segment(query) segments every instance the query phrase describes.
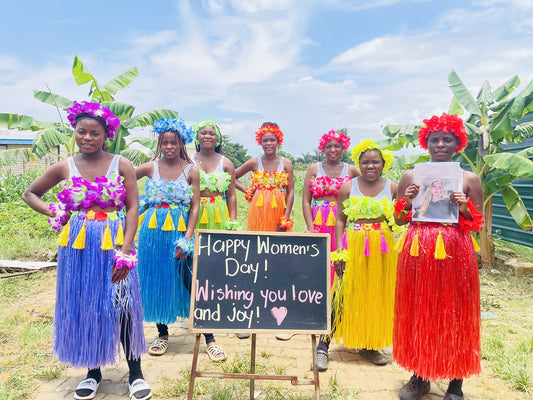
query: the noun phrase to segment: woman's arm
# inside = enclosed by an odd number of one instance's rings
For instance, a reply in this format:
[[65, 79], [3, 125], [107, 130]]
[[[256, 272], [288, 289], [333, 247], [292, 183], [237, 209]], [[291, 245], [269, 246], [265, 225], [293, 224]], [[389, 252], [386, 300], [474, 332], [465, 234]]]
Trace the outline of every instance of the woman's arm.
[[311, 207], [312, 200], [312, 196], [310, 186], [310, 180], [317, 175], [318, 168], [317, 163], [312, 163], [309, 167], [306, 172], [304, 180], [303, 192], [302, 197], [302, 207], [303, 215], [306, 225], [308, 231], [312, 232], [314, 229], [314, 225], [312, 215], [312, 205]]
[[[404, 197], [406, 198], [406, 202], [404, 210], [408, 212], [412, 209], [412, 199], [417, 196], [420, 188], [419, 185], [413, 182], [413, 170], [408, 170], [402, 177], [398, 186], [397, 198], [400, 199]], [[399, 218], [398, 219], [395, 214], [395, 220], [396, 224], [400, 226], [408, 223], [409, 221], [405, 219]]]
[[[352, 180], [344, 183], [340, 188], [337, 203], [337, 213], [335, 225], [335, 233], [337, 248], [339, 250], [343, 248], [342, 243], [345, 230], [346, 226], [346, 222], [347, 218], [344, 212], [344, 206], [343, 204], [346, 199], [348, 199], [352, 186]], [[343, 275], [346, 264], [345, 261], [338, 260], [334, 262], [334, 267], [336, 274], [340, 277], [344, 276]]]
[[[197, 166], [192, 166], [189, 172], [187, 179], [188, 183], [193, 187], [193, 194], [191, 202], [189, 208], [189, 215], [186, 232], [184, 236], [190, 241], [192, 239], [197, 222], [199, 213], [200, 195], [200, 188], [199, 190], [200, 182], [199, 170]], [[185, 250], [178, 246], [175, 251], [175, 257], [181, 259], [185, 258], [187, 254]]]
[[237, 205], [236, 186], [235, 171], [233, 163], [229, 159], [225, 157], [224, 160], [224, 171], [231, 175], [231, 181], [227, 191], [226, 192], [226, 202], [228, 207], [229, 215], [230, 220], [235, 220], [237, 217]]
[[462, 216], [467, 219], [472, 220], [472, 214], [468, 206], [468, 200], [470, 200], [473, 205], [477, 207], [478, 211], [482, 212], [483, 194], [483, 190], [479, 178], [475, 173], [468, 171], [463, 171], [463, 192], [456, 191], [451, 193], [450, 198], [451, 203], [455, 205], [459, 205], [459, 211]]
[[150, 160], [150, 162], [143, 164], [139, 166], [135, 169], [136, 177], [137, 181], [138, 180], [144, 177], [150, 177], [150, 179], [153, 175], [154, 162]]
[[285, 203], [286, 201], [285, 219], [290, 219], [291, 214], [294, 202], [294, 179], [292, 162], [288, 158], [284, 158], [283, 162], [285, 171], [288, 173], [288, 185], [286, 188]]
[[355, 178], [356, 177], [361, 176], [361, 172], [353, 165], [349, 165], [348, 170], [348, 174], [351, 178]]
[[[120, 250], [125, 254], [128, 255], [130, 254], [138, 224], [138, 194], [136, 172], [131, 162], [124, 157], [120, 157], [119, 162], [119, 173], [123, 178], [123, 182], [126, 192], [126, 198], [125, 202], [126, 214], [124, 232], [124, 240]], [[118, 269], [114, 265], [111, 279], [113, 284], [127, 277], [129, 269], [125, 267]]]
[[239, 181], [239, 178], [243, 176], [247, 173], [251, 171], [255, 171], [257, 168], [257, 160], [255, 157], [247, 161], [242, 165], [236, 169], [235, 174], [236, 182], [236, 189], [241, 191], [241, 192], [245, 193], [247, 188]]
[[66, 159], [50, 166], [42, 175], [33, 182], [30, 185], [23, 194], [22, 198], [24, 202], [34, 210], [50, 217], [54, 217], [54, 211], [49, 209], [49, 204], [42, 200], [42, 196], [48, 191], [62, 181], [68, 178], [68, 163]]

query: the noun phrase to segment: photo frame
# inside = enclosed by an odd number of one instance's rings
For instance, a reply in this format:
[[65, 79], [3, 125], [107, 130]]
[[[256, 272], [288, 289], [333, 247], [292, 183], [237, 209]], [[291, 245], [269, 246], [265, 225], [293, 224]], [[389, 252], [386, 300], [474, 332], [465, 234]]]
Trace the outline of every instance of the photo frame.
[[413, 221], [449, 223], [458, 223], [459, 208], [458, 205], [453, 205], [450, 201], [449, 197], [452, 192], [457, 191], [462, 191], [462, 171], [458, 162], [443, 162], [435, 163], [430, 162], [416, 164], [414, 168], [414, 182], [420, 185], [420, 189], [419, 193], [413, 200]]

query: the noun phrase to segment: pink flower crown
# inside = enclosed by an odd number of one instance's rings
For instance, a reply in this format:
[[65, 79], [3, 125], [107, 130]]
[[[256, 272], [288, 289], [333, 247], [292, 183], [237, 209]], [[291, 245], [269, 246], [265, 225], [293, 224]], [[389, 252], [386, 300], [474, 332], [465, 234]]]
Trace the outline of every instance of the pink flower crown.
[[261, 145], [261, 137], [266, 133], [271, 133], [275, 135], [278, 139], [278, 146], [281, 146], [283, 142], [283, 136], [284, 138], [282, 131], [276, 126], [268, 124], [258, 130], [255, 134], [256, 138], [256, 142], [260, 145]]
[[350, 138], [345, 135], [342, 133], [337, 132], [334, 130], [330, 130], [330, 131], [322, 135], [321, 139], [319, 140], [319, 144], [318, 149], [322, 152], [325, 145], [325, 144], [331, 140], [335, 140], [339, 142], [340, 142], [343, 147], [344, 150], [348, 149], [350, 145]]
[[70, 125], [74, 128], [76, 128], [76, 123], [75, 119], [77, 115], [85, 113], [94, 117], [100, 117], [105, 120], [108, 132], [108, 138], [113, 139], [118, 127], [120, 124], [120, 120], [107, 108], [98, 103], [94, 103], [85, 101], [81, 103], [74, 101], [72, 107], [67, 108], [68, 118]]

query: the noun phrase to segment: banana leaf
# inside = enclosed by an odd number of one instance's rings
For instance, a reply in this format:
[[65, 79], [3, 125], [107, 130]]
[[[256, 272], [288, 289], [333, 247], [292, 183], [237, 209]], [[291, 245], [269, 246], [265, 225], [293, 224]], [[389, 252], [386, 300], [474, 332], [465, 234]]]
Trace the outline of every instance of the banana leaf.
[[177, 111], [166, 109], [156, 109], [138, 115], [132, 118], [127, 121], [124, 121], [123, 126], [128, 129], [136, 127], [141, 127], [153, 125], [158, 119], [163, 118], [179, 118], [179, 115]]
[[493, 168], [497, 168], [510, 174], [517, 177], [528, 178], [533, 178], [533, 161], [519, 153], [499, 153], [495, 154], [484, 156], [484, 161]]
[[507, 207], [511, 215], [517, 223], [522, 229], [527, 230], [533, 228], [533, 223], [529, 214], [519, 194], [514, 187], [509, 186], [502, 191], [502, 196]]

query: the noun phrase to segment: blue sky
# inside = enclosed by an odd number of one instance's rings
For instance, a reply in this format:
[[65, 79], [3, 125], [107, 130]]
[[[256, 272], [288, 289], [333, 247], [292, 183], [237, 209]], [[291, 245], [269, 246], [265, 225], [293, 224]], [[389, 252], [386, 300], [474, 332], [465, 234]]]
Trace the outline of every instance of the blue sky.
[[346, 127], [354, 145], [364, 138], [382, 139], [382, 128], [388, 124], [410, 124], [447, 110], [452, 98], [446, 78], [452, 67], [475, 94], [486, 79], [495, 88], [514, 75], [519, 75], [522, 90], [533, 77], [533, 3], [529, 0], [351, 0], [176, 0], [140, 1], [136, 0], [50, 1], [0, 0], [4, 16], [0, 29], [0, 111], [31, 115], [42, 120], [57, 120], [56, 110], [33, 99], [33, 90], [47, 90], [77, 100], [86, 99], [89, 87], [76, 85], [70, 72], [76, 53], [95, 77], [102, 83], [136, 65], [141, 75], [127, 89], [118, 93], [115, 100], [136, 105], [136, 114], [156, 108], [176, 109], [189, 124], [208, 117], [218, 122], [223, 133], [247, 147], [252, 156], [262, 151], [254, 142], [254, 133], [263, 121], [277, 121], [285, 135], [284, 150], [296, 155], [313, 152], [323, 132]]

